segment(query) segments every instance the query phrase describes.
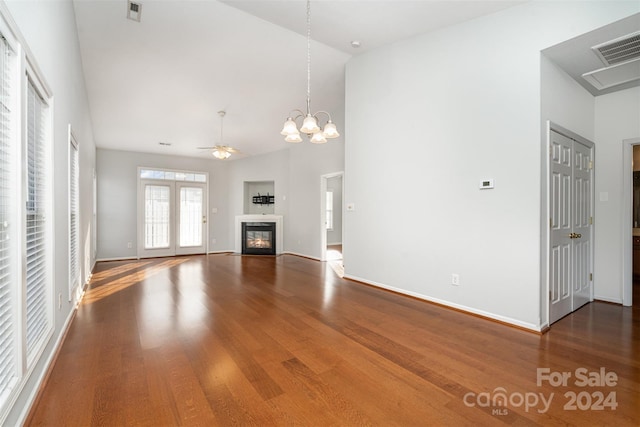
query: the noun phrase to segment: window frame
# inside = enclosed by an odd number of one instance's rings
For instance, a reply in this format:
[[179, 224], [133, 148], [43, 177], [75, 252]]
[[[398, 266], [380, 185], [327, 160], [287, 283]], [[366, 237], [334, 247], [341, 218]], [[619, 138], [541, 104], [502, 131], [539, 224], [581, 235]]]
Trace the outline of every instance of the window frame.
[[[54, 183], [53, 162], [53, 119], [54, 105], [52, 93], [30, 50], [13, 19], [6, 5], [0, 1], [0, 33], [15, 55], [9, 73], [13, 82], [11, 89], [14, 96], [12, 102], [15, 111], [11, 114], [14, 125], [10, 133], [11, 137], [12, 187], [7, 193], [11, 198], [10, 217], [13, 224], [11, 239], [11, 253], [15, 262], [14, 278], [11, 290], [11, 300], [13, 322], [11, 326], [13, 338], [14, 376], [12, 385], [0, 391], [0, 426], [4, 423], [11, 409], [33, 373], [54, 333], [55, 270], [54, 272], [55, 214], [53, 200]], [[26, 251], [26, 221], [28, 193], [27, 185], [28, 159], [27, 153], [28, 127], [27, 116], [29, 83], [41, 99], [46, 109], [42, 117], [43, 168], [44, 172], [43, 180], [47, 183], [43, 201], [45, 220], [44, 230], [45, 238], [43, 249], [45, 253], [44, 283], [45, 307], [45, 325], [31, 352], [27, 353], [26, 324], [26, 272], [27, 266]]]
[[333, 231], [334, 222], [333, 207], [333, 194], [334, 194], [333, 190], [327, 190], [325, 195], [326, 199], [326, 206], [325, 208], [326, 212], [325, 225], [327, 231]]
[[21, 132], [22, 108], [21, 89], [22, 85], [21, 74], [21, 48], [15, 36], [4, 19], [0, 19], [0, 35], [6, 43], [13, 56], [7, 75], [11, 82], [10, 92], [11, 98], [11, 111], [9, 115], [12, 125], [9, 135], [8, 151], [11, 158], [11, 170], [8, 175], [12, 184], [8, 194], [11, 205], [8, 216], [9, 223], [13, 225], [9, 233], [9, 239], [16, 243], [10, 246], [8, 254], [15, 267], [11, 270], [11, 280], [8, 287], [8, 298], [12, 309], [9, 315], [12, 339], [10, 350], [13, 361], [13, 374], [6, 389], [0, 389], [0, 424], [2, 424], [11, 403], [20, 388], [21, 377], [24, 370], [23, 361], [21, 357], [21, 315], [22, 311], [19, 303], [21, 270], [17, 265], [21, 260], [21, 239], [22, 221], [17, 208], [20, 202], [21, 178], [21, 169], [19, 164], [21, 160]]
[[[81, 222], [80, 197], [79, 162], [80, 149], [79, 144], [70, 124], [68, 130], [68, 195], [69, 239], [69, 291], [68, 302], [73, 301], [75, 294], [78, 299], [83, 284], [82, 279], [81, 257], [80, 250], [80, 229]], [[75, 259], [76, 271], [73, 271], [73, 253], [72, 253], [75, 244]], [[75, 239], [72, 238], [72, 229], [75, 224]], [[74, 204], [74, 190], [75, 192], [75, 207]], [[75, 176], [72, 175], [75, 169]]]
[[[52, 130], [53, 118], [53, 99], [51, 91], [43, 79], [42, 74], [30, 59], [28, 53], [24, 58], [24, 63], [22, 95], [24, 101], [22, 108], [23, 120], [21, 124], [23, 133], [21, 138], [22, 160], [22, 168], [21, 173], [23, 177], [22, 186], [22, 235], [22, 299], [19, 304], [23, 307], [22, 319], [25, 323], [22, 330], [24, 367], [26, 367], [26, 379], [30, 376], [37, 362], [41, 358], [47, 344], [53, 335], [54, 327], [54, 308], [55, 280], [53, 266], [55, 212], [53, 202], [53, 178], [52, 156], [53, 134]], [[28, 170], [27, 159], [27, 140], [28, 136], [27, 101], [29, 82], [46, 107], [46, 113], [42, 117], [46, 122], [43, 127], [45, 178], [48, 183], [43, 202], [45, 214], [48, 220], [45, 225], [46, 240], [44, 245], [45, 255], [45, 274], [48, 280], [45, 291], [46, 301], [46, 320], [48, 324], [44, 332], [34, 346], [31, 352], [27, 352], [26, 329], [26, 305], [27, 301], [26, 288], [27, 265], [26, 254], [26, 222], [28, 190], [27, 175]]]

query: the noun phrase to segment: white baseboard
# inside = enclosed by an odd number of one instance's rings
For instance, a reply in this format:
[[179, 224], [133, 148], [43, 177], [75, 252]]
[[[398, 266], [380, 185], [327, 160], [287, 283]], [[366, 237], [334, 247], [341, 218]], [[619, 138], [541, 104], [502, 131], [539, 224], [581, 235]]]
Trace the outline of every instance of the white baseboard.
[[208, 251], [207, 254], [218, 254], [231, 253], [235, 253], [235, 250], [220, 250], [218, 251]]
[[358, 277], [345, 274], [344, 278], [349, 279], [392, 291], [397, 293], [406, 295], [434, 303], [487, 318], [536, 332], [540, 332], [543, 330], [542, 325], [537, 325], [493, 313], [488, 312], [448, 301], [409, 291]]
[[[78, 305], [76, 305], [69, 313], [52, 349], [51, 350], [37, 380], [36, 384], [32, 389], [23, 408], [23, 409], [18, 418], [18, 425], [24, 425], [25, 422], [31, 410], [40, 389], [45, 378], [48, 373], [55, 356], [57, 355], [72, 320], [77, 309]], [[25, 383], [21, 386], [24, 387]]]
[[281, 253], [284, 254], [293, 255], [297, 256], [314, 260], [319, 261], [321, 261], [321, 259], [317, 257], [314, 257], [309, 255], [293, 252], [289, 251], [285, 251]]
[[597, 300], [611, 303], [620, 304], [622, 305], [623, 303], [621, 299], [617, 298], [613, 298], [595, 295], [594, 296], [594, 300]]
[[102, 258], [96, 259], [96, 263], [99, 262], [118, 261], [125, 261], [136, 260], [139, 258], [135, 257], [115, 257], [111, 258]]

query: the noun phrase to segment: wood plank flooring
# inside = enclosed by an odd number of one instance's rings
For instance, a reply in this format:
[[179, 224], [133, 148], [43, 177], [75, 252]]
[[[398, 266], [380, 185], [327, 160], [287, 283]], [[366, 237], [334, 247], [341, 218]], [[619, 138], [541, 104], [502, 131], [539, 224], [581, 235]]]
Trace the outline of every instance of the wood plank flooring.
[[[594, 302], [556, 323], [548, 333], [541, 336], [339, 278], [327, 264], [291, 255], [274, 257], [222, 255], [99, 263], [89, 288], [66, 337], [48, 381], [29, 416], [27, 426], [260, 426], [283, 425], [311, 426], [554, 425], [640, 426], [640, 309]], [[614, 385], [580, 386], [581, 367], [590, 378], [603, 369], [618, 376]], [[566, 386], [543, 379], [538, 386], [537, 368], [547, 368], [551, 380], [570, 374]]]

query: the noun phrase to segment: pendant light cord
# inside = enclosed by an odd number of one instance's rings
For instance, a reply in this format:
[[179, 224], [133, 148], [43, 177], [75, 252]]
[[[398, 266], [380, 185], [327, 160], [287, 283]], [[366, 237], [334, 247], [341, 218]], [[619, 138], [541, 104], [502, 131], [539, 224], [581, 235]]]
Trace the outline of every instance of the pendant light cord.
[[307, 0], [307, 114], [310, 114], [310, 98], [311, 88], [310, 84], [311, 76], [311, 23], [310, 4], [310, 0]]

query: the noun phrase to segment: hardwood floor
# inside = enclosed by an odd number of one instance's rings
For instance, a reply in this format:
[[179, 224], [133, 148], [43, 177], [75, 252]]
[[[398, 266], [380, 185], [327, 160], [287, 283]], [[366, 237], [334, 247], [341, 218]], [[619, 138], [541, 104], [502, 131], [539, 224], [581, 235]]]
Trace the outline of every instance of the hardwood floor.
[[[410, 426], [451, 425], [640, 425], [640, 309], [595, 302], [554, 324], [549, 332], [541, 336], [339, 278], [327, 264], [295, 256], [270, 257], [226, 255], [209, 255], [99, 264], [62, 347], [48, 381], [30, 415], [26, 425], [71, 426], [174, 426], [289, 425], [312, 426], [355, 425]], [[592, 377], [603, 369], [618, 376], [614, 386], [610, 373], [607, 386], [577, 386], [582, 367]], [[537, 368], [548, 368], [548, 379], [537, 385]], [[562, 372], [571, 374], [566, 386], [552, 383]], [[603, 410], [591, 410], [593, 404], [603, 404]], [[576, 402], [571, 403], [571, 391], [576, 393]]]

